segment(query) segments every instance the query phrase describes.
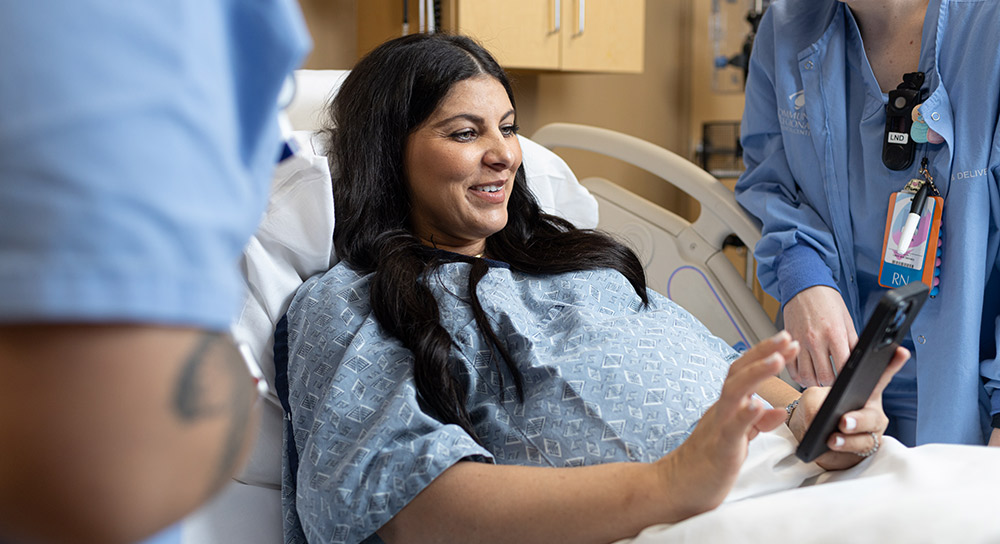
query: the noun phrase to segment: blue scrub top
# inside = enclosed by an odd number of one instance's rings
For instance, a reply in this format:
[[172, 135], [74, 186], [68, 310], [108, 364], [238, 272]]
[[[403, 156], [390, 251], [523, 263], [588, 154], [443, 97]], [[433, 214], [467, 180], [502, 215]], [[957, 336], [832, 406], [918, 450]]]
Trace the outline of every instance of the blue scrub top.
[[[123, 321], [172, 324], [228, 331], [242, 291], [237, 261], [261, 217], [269, 191], [271, 173], [280, 149], [276, 98], [283, 81], [301, 61], [311, 44], [295, 0], [176, 0], [169, 2], [102, 0], [15, 0], [0, 3], [0, 250], [0, 322]], [[150, 544], [180, 543], [182, 530], [176, 525], [151, 538]]]
[[311, 43], [295, 0], [177, 0], [169, 2], [123, 2], [116, 0], [36, 0], [2, 2], [0, 15], [0, 169], [0, 322], [53, 321], [141, 321], [228, 330], [243, 290], [236, 263], [261, 217], [270, 187], [270, 177], [280, 149], [276, 97], [285, 78], [299, 65]]

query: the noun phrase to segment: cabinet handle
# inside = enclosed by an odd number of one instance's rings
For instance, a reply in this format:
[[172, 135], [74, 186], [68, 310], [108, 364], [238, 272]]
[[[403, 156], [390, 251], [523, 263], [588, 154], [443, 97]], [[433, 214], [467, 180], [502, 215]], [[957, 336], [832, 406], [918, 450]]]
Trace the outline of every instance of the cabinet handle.
[[409, 21], [408, 0], [402, 0], [403, 15], [402, 22], [402, 35], [404, 36], [409, 34]]
[[561, 0], [554, 0], [554, 27], [550, 34], [555, 34], [560, 32], [561, 28]]
[[585, 28], [585, 19], [586, 15], [585, 0], [578, 0], [578, 30], [573, 36], [580, 36], [584, 34]]
[[428, 33], [432, 34], [437, 32], [437, 23], [435, 15], [435, 2], [432, 0], [419, 0], [425, 3], [420, 6], [426, 11], [426, 27], [423, 29]]

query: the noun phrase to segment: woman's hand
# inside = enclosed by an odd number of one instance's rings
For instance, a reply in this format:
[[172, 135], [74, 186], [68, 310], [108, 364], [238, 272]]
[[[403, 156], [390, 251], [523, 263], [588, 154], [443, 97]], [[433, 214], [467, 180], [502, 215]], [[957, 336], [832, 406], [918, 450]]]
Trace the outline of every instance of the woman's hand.
[[703, 416], [689, 438], [679, 447], [658, 462], [662, 483], [670, 490], [669, 497], [677, 502], [669, 506], [673, 511], [683, 513], [681, 519], [713, 509], [721, 503], [730, 490], [746, 457], [749, 441], [759, 433], [772, 430], [784, 422], [786, 414], [783, 408], [769, 409], [753, 395], [761, 383], [779, 373], [786, 361], [795, 358], [799, 348], [787, 332], [782, 331], [773, 337], [761, 342], [748, 351], [731, 365], [719, 399]]
[[785, 329], [803, 345], [797, 359], [789, 362], [788, 369], [791, 378], [805, 387], [831, 385], [835, 378], [833, 366], [839, 371], [846, 362], [850, 352], [858, 339], [853, 321], [840, 295], [835, 289], [825, 286], [814, 286], [801, 291], [785, 304], [783, 312]]
[[[840, 470], [854, 466], [864, 459], [864, 454], [872, 451], [876, 444], [876, 439], [879, 443], [889, 421], [882, 409], [882, 393], [891, 379], [910, 357], [909, 351], [900, 346], [878, 382], [870, 398], [862, 409], [846, 413], [842, 416], [838, 425], [838, 432], [834, 432], [827, 440], [827, 444], [831, 451], [825, 453], [815, 461], [826, 470]], [[809, 425], [815, 417], [829, 391], [829, 387], [810, 387], [805, 390], [788, 424], [790, 429], [797, 440], [801, 441]]]

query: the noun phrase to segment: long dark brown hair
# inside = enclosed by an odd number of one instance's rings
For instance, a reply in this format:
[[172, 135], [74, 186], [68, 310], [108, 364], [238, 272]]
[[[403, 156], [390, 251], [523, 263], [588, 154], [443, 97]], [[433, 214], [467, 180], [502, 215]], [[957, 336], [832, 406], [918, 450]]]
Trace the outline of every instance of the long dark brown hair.
[[[467, 288], [477, 327], [500, 356], [496, 363], [502, 380], [505, 366], [521, 401], [524, 397], [522, 374], [487, 319], [475, 289], [489, 267], [484, 260], [441, 252], [422, 244], [409, 228], [410, 200], [404, 173], [404, 151], [407, 137], [429, 118], [455, 83], [484, 74], [502, 83], [513, 106], [515, 102], [508, 76], [485, 49], [467, 37], [437, 33], [409, 35], [386, 42], [365, 56], [352, 70], [330, 106], [326, 132], [330, 139], [336, 223], [334, 242], [338, 257], [360, 273], [373, 273], [370, 292], [371, 308], [380, 325], [414, 353], [414, 378], [420, 401], [442, 422], [458, 425], [478, 441], [466, 404], [467, 394], [462, 365], [452, 354], [453, 340], [441, 323], [438, 304], [426, 281], [443, 262], [460, 261], [471, 263]], [[527, 187], [523, 164], [516, 174], [508, 205], [508, 222], [502, 230], [487, 238], [486, 249], [491, 258], [508, 263], [512, 269], [540, 275], [601, 268], [614, 268], [627, 277], [644, 304], [648, 302], [644, 272], [635, 253], [609, 236], [596, 231], [576, 229], [564, 219], [544, 213]]]

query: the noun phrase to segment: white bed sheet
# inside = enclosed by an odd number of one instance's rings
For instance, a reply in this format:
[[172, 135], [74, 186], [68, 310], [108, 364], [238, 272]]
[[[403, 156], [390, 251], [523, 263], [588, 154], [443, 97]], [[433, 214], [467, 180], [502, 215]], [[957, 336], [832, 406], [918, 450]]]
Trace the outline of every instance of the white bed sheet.
[[1000, 534], [995, 497], [1000, 487], [1000, 449], [979, 446], [931, 445], [909, 448], [886, 436], [878, 453], [848, 471], [824, 472], [815, 463], [803, 464], [794, 457], [795, 440], [784, 426], [754, 439], [736, 485], [721, 507], [676, 524], [651, 526], [634, 538], [617, 544], [650, 544], [723, 542], [856, 543], [931, 543], [952, 542], [975, 543], [1000, 542]]

